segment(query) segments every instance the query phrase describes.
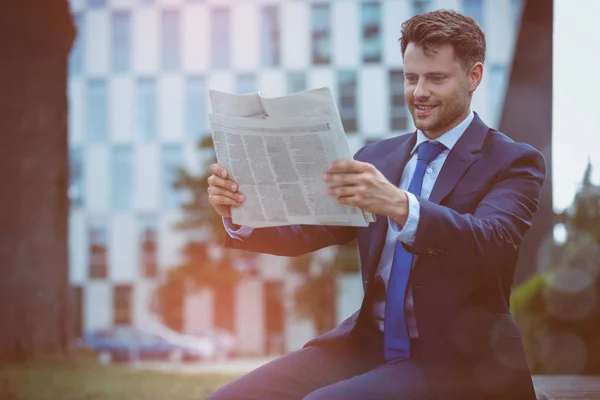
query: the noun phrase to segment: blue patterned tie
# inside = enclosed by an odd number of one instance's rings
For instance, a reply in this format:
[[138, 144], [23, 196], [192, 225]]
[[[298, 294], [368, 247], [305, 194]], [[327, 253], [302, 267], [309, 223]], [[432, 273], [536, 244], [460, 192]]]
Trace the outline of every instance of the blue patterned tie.
[[[404, 305], [408, 282], [412, 266], [413, 256], [402, 245], [398, 240], [396, 244], [386, 296], [384, 331], [384, 353], [386, 362], [398, 361], [409, 357], [410, 353], [410, 338], [406, 322]], [[424, 175], [428, 164], [436, 158], [446, 148], [441, 143], [428, 141], [421, 144], [418, 149], [418, 161], [408, 191], [419, 197], [421, 193]]]

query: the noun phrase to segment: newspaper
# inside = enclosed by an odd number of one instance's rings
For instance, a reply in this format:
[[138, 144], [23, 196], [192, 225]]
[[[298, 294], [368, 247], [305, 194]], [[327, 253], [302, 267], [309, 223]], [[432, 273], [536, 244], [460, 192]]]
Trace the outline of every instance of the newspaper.
[[240, 192], [247, 197], [241, 206], [232, 208], [232, 221], [236, 224], [256, 228], [299, 224], [351, 226], [366, 226], [375, 220], [374, 215], [352, 206], [339, 204], [334, 197], [328, 194], [328, 184], [323, 181], [323, 176], [335, 159], [352, 158], [339, 115], [329, 88], [321, 88], [279, 97], [267, 98], [258, 92], [250, 94], [239, 95], [210, 90], [209, 95], [212, 110], [210, 117], [214, 146], [218, 163], [229, 172], [232, 179], [238, 183]]

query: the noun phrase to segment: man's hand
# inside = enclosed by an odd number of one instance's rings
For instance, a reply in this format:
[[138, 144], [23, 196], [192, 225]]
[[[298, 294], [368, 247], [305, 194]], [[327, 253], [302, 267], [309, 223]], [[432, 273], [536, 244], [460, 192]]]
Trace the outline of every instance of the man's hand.
[[244, 195], [238, 192], [239, 187], [234, 181], [230, 180], [228, 172], [216, 163], [209, 166], [212, 174], [208, 179], [209, 188], [208, 189], [209, 201], [217, 213], [224, 217], [231, 218], [230, 206], [238, 206], [242, 204], [245, 199]]
[[335, 185], [328, 190], [330, 195], [335, 196], [340, 204], [352, 205], [373, 213], [390, 217], [403, 227], [408, 214], [408, 198], [405, 192], [389, 182], [381, 172], [371, 164], [349, 159], [335, 161], [324, 177], [324, 181]]

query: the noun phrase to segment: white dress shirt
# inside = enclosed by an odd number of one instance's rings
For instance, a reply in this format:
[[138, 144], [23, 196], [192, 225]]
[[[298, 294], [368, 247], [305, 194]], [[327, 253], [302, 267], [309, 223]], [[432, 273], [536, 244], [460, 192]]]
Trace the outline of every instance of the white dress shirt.
[[[407, 191], [408, 198], [409, 204], [409, 211], [407, 221], [403, 227], [398, 226], [394, 221], [388, 218], [388, 227], [386, 241], [375, 276], [376, 295], [371, 312], [373, 320], [378, 328], [383, 332], [384, 326], [385, 304], [387, 284], [389, 279], [395, 246], [397, 239], [411, 246], [414, 242], [420, 215], [420, 205], [415, 195], [408, 192], [409, 185], [413, 177], [417, 162], [417, 150], [419, 145], [429, 140], [422, 131], [417, 130], [417, 141], [411, 152], [411, 156], [402, 173], [399, 188]], [[443, 144], [446, 148], [439, 156], [430, 163], [426, 170], [420, 197], [424, 199], [428, 199], [441, 169], [449, 153], [475, 117], [473, 111], [458, 125], [438, 138], [437, 141]], [[405, 303], [405, 311], [410, 338], [418, 338], [418, 333], [414, 312], [412, 291], [409, 285]], [[243, 226], [235, 231], [231, 219], [223, 217], [223, 222], [227, 232], [233, 239], [243, 239], [251, 234], [252, 228]], [[413, 268], [417, 260], [416, 254], [413, 260]]]

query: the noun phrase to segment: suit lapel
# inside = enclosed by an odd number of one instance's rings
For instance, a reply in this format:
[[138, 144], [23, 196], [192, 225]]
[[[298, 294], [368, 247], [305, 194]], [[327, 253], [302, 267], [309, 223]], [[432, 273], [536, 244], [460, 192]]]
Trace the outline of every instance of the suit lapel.
[[[400, 144], [394, 151], [387, 155], [378, 169], [392, 183], [398, 186], [405, 166], [410, 158], [410, 153], [416, 142], [416, 131]], [[376, 221], [371, 229], [369, 255], [369, 260], [371, 261], [369, 273], [372, 276], [377, 268], [386, 239], [388, 225], [388, 221], [387, 217], [378, 215]]]
[[475, 112], [474, 119], [461, 137], [449, 153], [432, 190], [429, 200], [439, 205], [454, 188], [467, 170], [479, 157], [479, 153], [486, 135], [489, 129], [483, 122]]

